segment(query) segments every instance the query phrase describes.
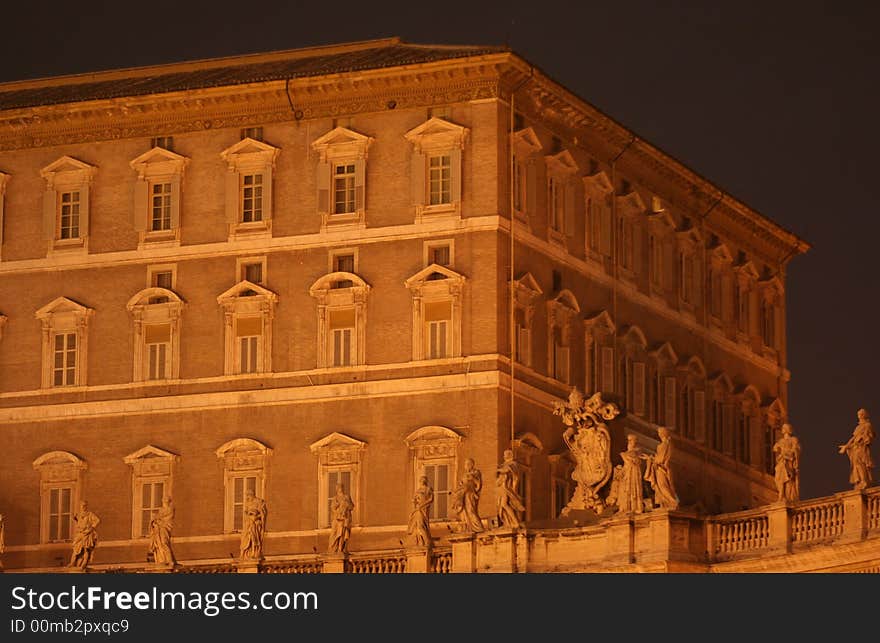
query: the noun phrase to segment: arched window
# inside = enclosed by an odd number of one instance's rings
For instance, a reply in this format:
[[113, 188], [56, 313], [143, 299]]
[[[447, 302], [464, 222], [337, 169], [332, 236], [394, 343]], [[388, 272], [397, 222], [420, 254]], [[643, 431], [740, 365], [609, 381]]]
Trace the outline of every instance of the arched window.
[[172, 497], [172, 484], [175, 463], [179, 460], [179, 456], [152, 445], [148, 445], [124, 457], [123, 462], [131, 467], [132, 491], [132, 538], [146, 538], [149, 534], [150, 521], [162, 506], [164, 497]]
[[442, 359], [461, 356], [461, 316], [463, 290], [466, 280], [464, 276], [446, 267], [433, 263], [406, 280], [405, 284], [412, 294], [413, 300], [413, 360], [434, 359]]
[[217, 297], [217, 301], [224, 311], [224, 374], [231, 375], [272, 372], [272, 330], [274, 314], [274, 307], [278, 298], [275, 293], [257, 284], [243, 280]]
[[150, 380], [179, 379], [180, 331], [181, 314], [184, 306], [183, 300], [169, 288], [151, 287], [143, 290], [133, 296], [128, 302], [126, 307], [132, 317], [134, 330], [133, 380], [136, 382]]
[[310, 288], [310, 295], [317, 300], [318, 335], [317, 368], [346, 367], [366, 364], [365, 351], [367, 304], [370, 287], [362, 278], [351, 272], [333, 272], [318, 279]]

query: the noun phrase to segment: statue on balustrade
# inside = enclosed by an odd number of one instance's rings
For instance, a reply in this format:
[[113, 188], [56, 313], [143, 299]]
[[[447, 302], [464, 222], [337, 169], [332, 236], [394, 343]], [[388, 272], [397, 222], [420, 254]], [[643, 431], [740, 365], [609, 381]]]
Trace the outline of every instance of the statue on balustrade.
[[793, 502], [799, 500], [799, 464], [801, 449], [798, 439], [791, 434], [793, 430], [791, 424], [785, 423], [782, 427], [782, 437], [773, 445], [773, 451], [776, 455], [775, 478], [778, 494], [777, 501]]
[[354, 504], [350, 495], [346, 492], [343, 484], [339, 482], [336, 486], [336, 493], [331, 502], [331, 529], [328, 552], [337, 553], [348, 553], [348, 543], [350, 539]]
[[240, 559], [260, 560], [262, 555], [267, 515], [267, 505], [264, 499], [258, 498], [252, 490], [247, 490], [243, 506], [242, 529], [240, 543]]
[[620, 412], [615, 404], [603, 401], [600, 393], [596, 393], [585, 401], [579, 390], [573, 389], [566, 403], [554, 403], [554, 415], [560, 415], [566, 427], [562, 437], [565, 443], [573, 454], [576, 464], [571, 477], [578, 484], [572, 498], [562, 511], [561, 516], [566, 516], [573, 510], [591, 509], [600, 514], [606, 505], [599, 494], [611, 478], [612, 474], [610, 436], [606, 422], [618, 416]]
[[515, 529], [519, 529], [525, 526], [521, 519], [521, 515], [526, 510], [523, 500], [518, 491], [520, 477], [517, 463], [514, 459], [514, 454], [511, 449], [504, 450], [503, 461], [496, 471], [497, 503], [497, 510], [496, 514], [498, 526]]
[[642, 455], [637, 445], [637, 436], [631, 433], [627, 437], [627, 450], [619, 454], [623, 462], [616, 491], [617, 513], [642, 513], [644, 509], [643, 484], [643, 476], [641, 468]]
[[97, 515], [88, 509], [87, 501], [81, 501], [79, 510], [72, 518], [75, 524], [76, 532], [73, 537], [71, 558], [69, 563], [69, 567], [78, 567], [85, 570], [90, 562], [97, 544], [97, 533], [96, 529], [100, 521]]
[[472, 532], [482, 532], [483, 528], [479, 513], [479, 503], [482, 486], [482, 474], [475, 466], [473, 458], [466, 458], [465, 463], [465, 469], [464, 474], [458, 486], [452, 494], [451, 503], [452, 513], [458, 517], [461, 531]]
[[653, 456], [647, 455], [642, 456], [646, 461], [646, 468], [644, 478], [649, 482], [654, 493], [655, 504], [662, 508], [674, 510], [679, 507], [679, 499], [675, 491], [670, 464], [672, 449], [671, 434], [668, 428], [660, 427], [657, 432], [661, 440]]
[[847, 443], [839, 446], [839, 453], [847, 455], [850, 461], [851, 468], [849, 480], [854, 486], [854, 490], [861, 490], [870, 486], [873, 479], [873, 462], [870, 447], [875, 435], [866, 409], [860, 409], [857, 413], [858, 423]]
[[430, 547], [432, 543], [429, 524], [431, 508], [434, 502], [434, 493], [426, 476], [421, 476], [419, 486], [413, 498], [413, 509], [410, 514], [408, 525], [408, 534], [413, 544], [420, 547]]
[[171, 565], [176, 564], [171, 542], [174, 516], [175, 511], [170, 497], [166, 496], [163, 500], [163, 505], [151, 520], [149, 527], [149, 544], [148, 553], [156, 564]]

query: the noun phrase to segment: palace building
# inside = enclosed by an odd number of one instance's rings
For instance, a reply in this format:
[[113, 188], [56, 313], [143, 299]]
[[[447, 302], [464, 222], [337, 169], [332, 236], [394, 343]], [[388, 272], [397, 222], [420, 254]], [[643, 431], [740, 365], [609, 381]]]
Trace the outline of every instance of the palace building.
[[[505, 47], [415, 45], [390, 39], [0, 84], [0, 513], [4, 515], [6, 571], [64, 571], [81, 500], [101, 519], [90, 571], [146, 570], [149, 527], [166, 496], [175, 502], [173, 541], [178, 571], [235, 571], [249, 490], [268, 508], [260, 571], [652, 571], [880, 570], [880, 489], [870, 488], [808, 502], [776, 503], [773, 447], [787, 414], [786, 267], [810, 245], [638, 137]], [[622, 413], [608, 423], [615, 464], [631, 433], [644, 453], [656, 451], [659, 427], [670, 429], [678, 508], [580, 522], [561, 516], [575, 489], [573, 459], [553, 407], [575, 388], [614, 402]], [[518, 466], [524, 530], [495, 529], [495, 472], [509, 448]], [[469, 457], [484, 476], [479, 511], [486, 530], [475, 535], [457, 530], [452, 497]], [[430, 512], [433, 546], [426, 551], [407, 546], [408, 518], [423, 474], [435, 492]], [[340, 482], [354, 503], [349, 552], [339, 560], [327, 554], [335, 490]]]

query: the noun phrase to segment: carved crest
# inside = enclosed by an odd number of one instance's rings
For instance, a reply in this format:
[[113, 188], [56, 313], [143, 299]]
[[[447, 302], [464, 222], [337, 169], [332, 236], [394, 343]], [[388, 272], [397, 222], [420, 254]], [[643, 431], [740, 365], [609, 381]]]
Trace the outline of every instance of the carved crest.
[[566, 517], [571, 510], [591, 509], [600, 514], [605, 505], [599, 493], [611, 478], [612, 470], [610, 449], [611, 445], [610, 435], [605, 422], [614, 419], [621, 412], [615, 404], [603, 401], [599, 391], [586, 400], [577, 388], [571, 390], [568, 402], [555, 402], [553, 414], [561, 416], [566, 428], [563, 434], [563, 439], [571, 452], [575, 460], [575, 466], [571, 476], [577, 485], [574, 495], [560, 514]]

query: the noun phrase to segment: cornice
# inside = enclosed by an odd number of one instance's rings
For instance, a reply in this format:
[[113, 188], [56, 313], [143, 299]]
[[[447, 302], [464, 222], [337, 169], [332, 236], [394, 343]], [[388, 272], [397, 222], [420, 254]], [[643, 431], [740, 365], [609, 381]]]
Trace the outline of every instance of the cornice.
[[290, 121], [298, 121], [380, 111], [486, 99], [498, 97], [498, 73], [495, 65], [479, 61], [469, 64], [458, 61], [458, 65], [433, 63], [413, 69], [377, 70], [373, 72], [302, 79], [289, 82], [274, 81], [119, 99], [89, 101], [0, 112], [0, 151], [159, 135]]

